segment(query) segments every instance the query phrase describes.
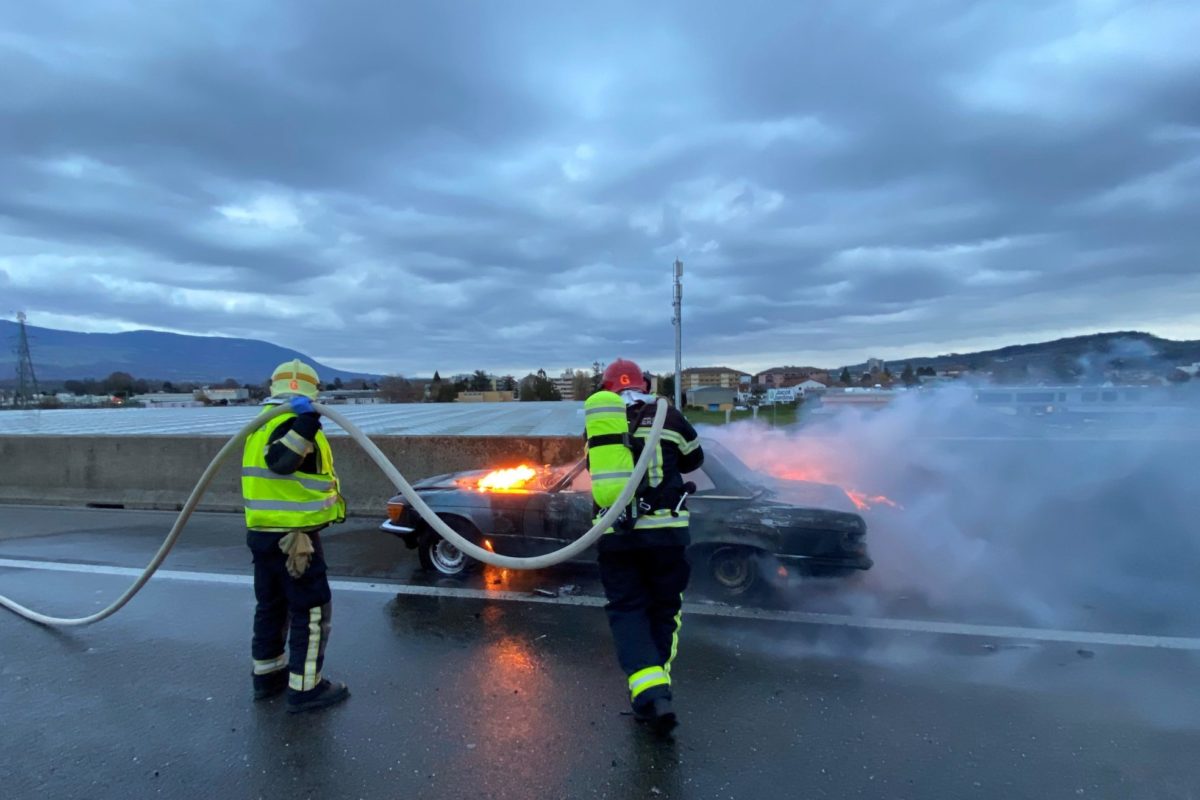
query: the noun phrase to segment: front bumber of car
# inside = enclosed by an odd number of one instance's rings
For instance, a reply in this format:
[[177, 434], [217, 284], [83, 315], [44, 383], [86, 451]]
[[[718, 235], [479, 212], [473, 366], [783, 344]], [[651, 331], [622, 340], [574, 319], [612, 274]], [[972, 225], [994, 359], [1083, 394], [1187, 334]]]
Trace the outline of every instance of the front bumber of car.
[[[448, 507], [455, 507], [468, 504], [470, 493], [463, 490], [460, 482], [485, 475], [486, 470], [439, 475], [423, 479], [412, 484], [430, 507], [439, 512]], [[391, 497], [386, 505], [387, 519], [380, 525], [379, 530], [400, 537], [409, 549], [414, 549], [419, 545], [422, 520], [401, 494]]]
[[762, 602], [784, 589], [815, 578], [846, 577], [871, 568], [874, 564], [867, 551], [865, 519], [854, 513], [828, 509], [799, 507], [765, 501], [734, 510], [722, 519], [719, 529], [696, 524], [693, 529], [693, 544], [689, 554], [693, 563], [693, 574], [702, 580], [709, 593], [728, 601]]

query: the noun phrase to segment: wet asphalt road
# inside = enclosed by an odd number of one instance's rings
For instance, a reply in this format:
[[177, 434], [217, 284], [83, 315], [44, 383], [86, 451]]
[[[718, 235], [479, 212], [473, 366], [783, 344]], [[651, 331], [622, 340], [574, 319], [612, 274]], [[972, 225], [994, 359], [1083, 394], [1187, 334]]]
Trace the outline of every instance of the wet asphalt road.
[[[1186, 650], [931, 634], [916, 628], [887, 631], [735, 617], [686, 616], [675, 683], [682, 723], [672, 740], [655, 740], [625, 715], [623, 691], [600, 608], [448, 596], [416, 572], [414, 555], [361, 520], [326, 538], [332, 574], [354, 582], [335, 591], [334, 631], [326, 672], [349, 683], [354, 696], [342, 707], [296, 719], [283, 713], [282, 701], [250, 702], [248, 647], [252, 591], [236, 577], [249, 574], [237, 516], [201, 515], [165, 566], [193, 577], [156, 580], [118, 616], [91, 628], [51, 632], [0, 612], [0, 796], [7, 798], [251, 797], [288, 798], [525, 798], [1022, 797], [1200, 798], [1200, 694], [1195, 690], [1200, 654]], [[126, 566], [143, 565], [170, 524], [171, 514], [0, 507], [0, 559]], [[0, 593], [52, 613], [84, 614], [109, 602], [130, 580], [113, 574], [0, 567]], [[594, 570], [584, 564], [534, 576], [485, 573], [472, 586], [526, 594], [531, 588], [576, 585], [585, 598], [598, 592]], [[799, 598], [813, 608], [835, 610], [848, 587], [826, 583]], [[921, 617], [919, 601], [891, 600], [873, 607], [893, 616]], [[1104, 627], [1123, 618], [1102, 611], [1094, 629], [1153, 634], [1163, 631]], [[963, 609], [956, 622], [979, 622], [973, 609]]]

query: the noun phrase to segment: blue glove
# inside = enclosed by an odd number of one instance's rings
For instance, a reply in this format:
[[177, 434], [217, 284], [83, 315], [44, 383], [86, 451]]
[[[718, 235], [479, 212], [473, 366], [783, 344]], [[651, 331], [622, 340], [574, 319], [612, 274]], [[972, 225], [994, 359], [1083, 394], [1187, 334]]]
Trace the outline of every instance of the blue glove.
[[310, 399], [304, 396], [295, 396], [289, 402], [294, 413], [298, 414], [313, 413], [317, 413]]

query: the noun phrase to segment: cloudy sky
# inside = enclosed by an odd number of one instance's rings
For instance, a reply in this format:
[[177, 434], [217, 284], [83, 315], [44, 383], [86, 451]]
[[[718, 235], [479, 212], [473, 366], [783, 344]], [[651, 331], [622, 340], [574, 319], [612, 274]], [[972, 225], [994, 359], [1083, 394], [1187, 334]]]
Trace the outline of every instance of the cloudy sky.
[[1144, 329], [1175, 338], [1200, 338], [1200, 46], [1200, 7], [1192, 0], [1154, 2], [1014, 0], [590, 3], [472, 0], [439, 3], [92, 0], [4, 4], [0, 21], [0, 311], [27, 310], [34, 325], [91, 331], [153, 329], [268, 339], [342, 368], [417, 374], [475, 369], [554, 371], [623, 355], [660, 369], [672, 364], [671, 261], [685, 261], [685, 363], [760, 368], [779, 363], [842, 364], [867, 357], [929, 354], [1110, 329]]

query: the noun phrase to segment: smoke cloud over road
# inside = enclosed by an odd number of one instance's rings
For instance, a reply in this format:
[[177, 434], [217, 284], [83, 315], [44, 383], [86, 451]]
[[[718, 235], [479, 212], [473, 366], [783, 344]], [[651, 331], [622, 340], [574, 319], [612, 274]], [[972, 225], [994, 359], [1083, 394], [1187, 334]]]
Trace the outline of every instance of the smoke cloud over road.
[[1174, 422], [1129, 432], [1060, 430], [1042, 420], [1021, 421], [976, 404], [969, 390], [910, 393], [883, 410], [843, 416], [790, 431], [745, 423], [703, 431], [738, 454], [751, 468], [782, 478], [813, 480], [842, 486], [857, 503], [869, 526], [868, 541], [875, 568], [822, 597], [853, 613], [906, 615], [916, 613], [936, 618], [1060, 628], [1095, 629], [1194, 636], [1200, 633], [1194, 610], [1200, 606], [1200, 538], [1196, 534], [1196, 441]]

